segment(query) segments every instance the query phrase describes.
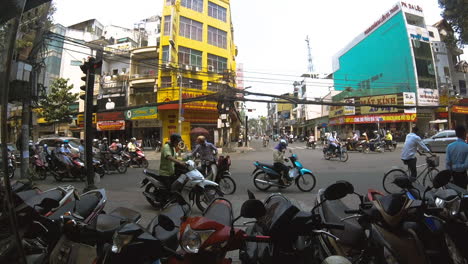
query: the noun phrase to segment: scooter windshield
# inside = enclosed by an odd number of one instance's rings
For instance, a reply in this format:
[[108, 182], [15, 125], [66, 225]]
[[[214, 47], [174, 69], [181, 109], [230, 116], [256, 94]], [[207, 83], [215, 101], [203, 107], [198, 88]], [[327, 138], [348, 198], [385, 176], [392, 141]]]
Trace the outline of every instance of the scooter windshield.
[[218, 199], [211, 203], [210, 205], [205, 211], [203, 216], [217, 222], [226, 226], [230, 226], [232, 222], [232, 208], [231, 206], [226, 200], [222, 199]]

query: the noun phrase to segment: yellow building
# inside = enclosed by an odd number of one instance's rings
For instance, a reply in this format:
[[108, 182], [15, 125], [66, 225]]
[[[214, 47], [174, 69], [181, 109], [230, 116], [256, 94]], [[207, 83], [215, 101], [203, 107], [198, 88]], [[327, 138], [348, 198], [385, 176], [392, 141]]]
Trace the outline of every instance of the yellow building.
[[[161, 36], [158, 62], [160, 66], [157, 85], [157, 103], [179, 100], [181, 90], [183, 99], [191, 98], [214, 93], [229, 86], [235, 88], [235, 79], [236, 65], [235, 58], [237, 51], [233, 39], [233, 28], [231, 20], [229, 0], [164, 0]], [[219, 115], [216, 101], [198, 101], [184, 104], [179, 118], [179, 104], [162, 105], [158, 107], [159, 117], [162, 122], [162, 132], [163, 142], [167, 141], [171, 133], [179, 133], [179, 122], [182, 123], [182, 137], [190, 149], [193, 139], [190, 138], [190, 131], [195, 128], [202, 127], [210, 132], [209, 141], [213, 142]]]

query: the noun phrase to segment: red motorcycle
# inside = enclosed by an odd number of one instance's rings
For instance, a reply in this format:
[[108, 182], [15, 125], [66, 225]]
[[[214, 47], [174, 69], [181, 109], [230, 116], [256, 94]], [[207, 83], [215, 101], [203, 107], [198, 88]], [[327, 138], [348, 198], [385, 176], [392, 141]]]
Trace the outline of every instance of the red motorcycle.
[[42, 180], [46, 179], [48, 169], [46, 164], [41, 158], [39, 155], [40, 154], [35, 154], [32, 158], [31, 160], [33, 173], [38, 179]]
[[146, 159], [145, 155], [140, 147], [136, 147], [136, 156], [132, 156], [128, 151], [122, 151], [122, 159], [126, 162], [127, 166], [135, 165], [141, 168], [148, 168], [149, 164], [147, 159]]
[[184, 258], [171, 257], [168, 263], [175, 264], [189, 263], [220, 264], [228, 264], [233, 263], [231, 259], [226, 257], [227, 252], [241, 249], [245, 246], [245, 242], [263, 242], [267, 243], [271, 241], [270, 236], [248, 236], [243, 229], [234, 228], [234, 222], [241, 217], [250, 218], [259, 218], [266, 214], [266, 209], [261, 201], [253, 199], [246, 200], [241, 208], [241, 212], [240, 216], [234, 219], [231, 201], [221, 198], [216, 198], [209, 206], [200, 217], [190, 217], [180, 226], [180, 245], [183, 251], [177, 252]]

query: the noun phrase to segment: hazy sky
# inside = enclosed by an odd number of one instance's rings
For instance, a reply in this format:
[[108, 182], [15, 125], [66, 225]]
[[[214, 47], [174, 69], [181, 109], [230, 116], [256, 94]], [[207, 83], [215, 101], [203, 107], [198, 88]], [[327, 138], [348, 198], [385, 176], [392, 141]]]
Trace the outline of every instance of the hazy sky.
[[[245, 77], [244, 86], [252, 86], [251, 91], [280, 94], [292, 91], [292, 82], [301, 78], [296, 77], [307, 71], [307, 49], [305, 38], [309, 35], [315, 68], [317, 72], [330, 72], [333, 55], [346, 45], [356, 36], [367, 28], [385, 12], [395, 5], [396, 0], [329, 0], [325, 1], [309, 0], [232, 0], [231, 4], [234, 29], [234, 39], [239, 51], [237, 62], [244, 65]], [[112, 24], [127, 27], [133, 27], [133, 23], [147, 17], [161, 13], [164, 0], [134, 0], [130, 1], [116, 0], [83, 0], [79, 1], [61, 0], [54, 0], [57, 10], [54, 17], [55, 21], [66, 26], [88, 19], [95, 18], [104, 24]], [[432, 25], [441, 19], [437, 0], [414, 0], [406, 2], [420, 5], [424, 10], [426, 24]], [[250, 116], [266, 115], [266, 104], [248, 103], [248, 108], [256, 109]]]

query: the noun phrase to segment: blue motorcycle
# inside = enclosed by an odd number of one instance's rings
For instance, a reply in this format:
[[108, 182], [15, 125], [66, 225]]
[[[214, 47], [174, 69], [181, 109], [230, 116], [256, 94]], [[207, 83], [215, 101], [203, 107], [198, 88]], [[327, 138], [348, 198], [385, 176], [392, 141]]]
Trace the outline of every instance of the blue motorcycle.
[[273, 186], [281, 188], [286, 188], [290, 186], [295, 182], [297, 186], [301, 191], [305, 192], [309, 192], [315, 187], [316, 183], [316, 179], [314, 175], [311, 170], [304, 168], [298, 160], [297, 154], [293, 154], [285, 161], [289, 161], [293, 164], [289, 171], [289, 180], [287, 184], [281, 183], [281, 176], [280, 172], [276, 171], [273, 165], [257, 162], [259, 161], [254, 162], [255, 169], [252, 174], [253, 176], [253, 181], [256, 188], [262, 191], [266, 191]]

